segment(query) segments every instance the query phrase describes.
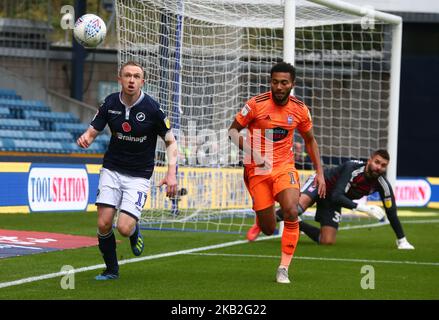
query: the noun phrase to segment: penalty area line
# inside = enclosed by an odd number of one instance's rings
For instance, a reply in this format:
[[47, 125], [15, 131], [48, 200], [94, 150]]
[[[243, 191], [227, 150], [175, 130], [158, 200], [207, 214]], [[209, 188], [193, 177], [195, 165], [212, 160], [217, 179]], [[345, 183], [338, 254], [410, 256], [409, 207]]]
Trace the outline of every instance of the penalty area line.
[[[390, 264], [420, 265], [431, 266], [439, 266], [439, 262], [422, 262], [414, 261], [382, 260], [361, 259], [343, 258], [317, 257], [297, 256], [292, 259], [307, 260], [332, 261], [339, 262], [346, 262], [367, 263]], [[190, 253], [190, 255], [207, 256], [215, 256], [234, 257], [238, 257], [261, 258], [272, 258], [279, 259], [279, 256], [267, 255], [238, 254], [213, 253]]]

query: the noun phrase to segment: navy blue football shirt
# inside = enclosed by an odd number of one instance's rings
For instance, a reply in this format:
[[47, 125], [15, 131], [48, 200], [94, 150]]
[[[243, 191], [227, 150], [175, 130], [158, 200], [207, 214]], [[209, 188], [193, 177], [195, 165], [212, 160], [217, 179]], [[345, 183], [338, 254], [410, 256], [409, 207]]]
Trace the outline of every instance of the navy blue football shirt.
[[169, 121], [157, 102], [153, 98], [142, 92], [139, 98], [131, 107], [126, 107], [121, 100], [120, 93], [114, 93], [107, 96], [104, 102], [100, 107], [90, 125], [96, 130], [102, 131], [108, 123], [112, 136], [103, 160], [103, 167], [121, 173], [136, 177], [143, 177], [149, 179], [153, 172], [157, 138], [159, 136], [164, 137], [170, 127]]

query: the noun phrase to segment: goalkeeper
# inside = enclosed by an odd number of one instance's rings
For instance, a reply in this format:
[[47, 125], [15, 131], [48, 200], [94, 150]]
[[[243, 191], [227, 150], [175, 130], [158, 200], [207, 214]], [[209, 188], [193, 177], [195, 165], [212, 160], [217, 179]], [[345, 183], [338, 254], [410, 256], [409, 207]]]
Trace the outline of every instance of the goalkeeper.
[[[341, 216], [341, 207], [363, 212], [381, 221], [385, 220], [386, 216], [397, 237], [396, 242], [398, 249], [414, 249], [405, 236], [400, 222], [398, 218], [395, 200], [392, 188], [388, 180], [384, 177], [390, 158], [387, 150], [376, 150], [371, 156], [366, 163], [356, 160], [348, 161], [335, 168], [325, 170], [325, 180], [327, 188], [327, 195], [325, 199], [319, 197], [313, 183], [315, 176], [313, 175], [306, 181], [301, 191], [298, 208], [299, 215], [316, 202], [317, 208], [315, 218], [321, 225], [320, 229], [300, 220], [299, 229], [319, 244], [331, 245], [335, 243], [337, 231]], [[385, 213], [379, 206], [358, 204], [351, 200], [358, 199], [378, 191], [382, 200], [385, 209]], [[254, 241], [260, 233], [258, 226], [253, 224], [246, 235], [249, 241]], [[277, 221], [282, 220], [282, 210], [276, 210]]]

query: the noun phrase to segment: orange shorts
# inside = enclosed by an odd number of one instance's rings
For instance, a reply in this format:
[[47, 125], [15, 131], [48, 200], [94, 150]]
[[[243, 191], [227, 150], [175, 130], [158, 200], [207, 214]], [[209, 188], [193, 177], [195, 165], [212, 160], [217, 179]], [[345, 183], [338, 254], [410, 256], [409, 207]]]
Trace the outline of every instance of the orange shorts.
[[255, 168], [244, 168], [244, 181], [253, 201], [253, 210], [258, 211], [265, 209], [275, 204], [275, 198], [277, 194], [286, 189], [292, 188], [300, 190], [299, 174], [293, 164], [286, 164], [272, 169], [271, 173], [264, 175], [254, 175]]

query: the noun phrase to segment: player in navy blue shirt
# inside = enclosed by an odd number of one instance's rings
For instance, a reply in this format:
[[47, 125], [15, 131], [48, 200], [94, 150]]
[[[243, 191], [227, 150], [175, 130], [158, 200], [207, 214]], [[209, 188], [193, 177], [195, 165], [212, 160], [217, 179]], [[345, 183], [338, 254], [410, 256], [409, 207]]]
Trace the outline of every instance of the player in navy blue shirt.
[[[298, 208], [299, 214], [303, 213], [306, 209], [316, 203], [317, 207], [315, 218], [320, 224], [321, 229], [301, 221], [299, 225], [300, 230], [306, 234], [317, 243], [330, 245], [335, 243], [337, 230], [341, 219], [341, 207], [364, 212], [382, 221], [387, 218], [397, 238], [396, 242], [398, 249], [415, 249], [407, 240], [397, 214], [396, 203], [392, 187], [384, 175], [387, 169], [390, 157], [386, 150], [376, 150], [366, 162], [355, 160], [348, 161], [336, 167], [324, 171], [327, 193], [326, 199], [320, 198], [313, 184], [314, 174], [306, 181], [301, 191]], [[378, 191], [386, 213], [379, 206], [373, 205], [358, 204], [352, 200], [358, 199]], [[253, 226], [246, 237], [251, 241], [255, 240], [258, 234]], [[276, 213], [279, 222], [282, 213], [280, 208]], [[252, 233], [257, 235], [249, 238]]]
[[144, 244], [143, 238], [139, 230], [138, 222], [150, 188], [150, 179], [153, 173], [157, 137], [160, 136], [165, 141], [168, 160], [168, 170], [166, 176], [158, 185], [167, 184], [167, 197], [175, 197], [177, 189], [176, 169], [177, 155], [177, 145], [169, 121], [157, 102], [141, 90], [144, 84], [144, 71], [141, 65], [131, 61], [122, 65], [118, 79], [122, 88], [121, 92], [110, 94], [102, 104], [87, 130], [78, 139], [77, 144], [83, 148], [88, 148], [100, 132], [108, 125], [112, 136], [107, 150], [104, 156], [99, 182], [96, 204], [98, 209], [98, 232], [99, 248], [103, 256], [106, 266], [104, 272], [96, 277], [97, 280], [117, 279], [119, 275], [119, 269], [116, 252], [116, 242], [112, 227], [114, 217], [118, 209], [120, 213], [117, 222], [117, 229], [122, 236], [129, 237], [132, 251], [137, 256], [143, 252]]

